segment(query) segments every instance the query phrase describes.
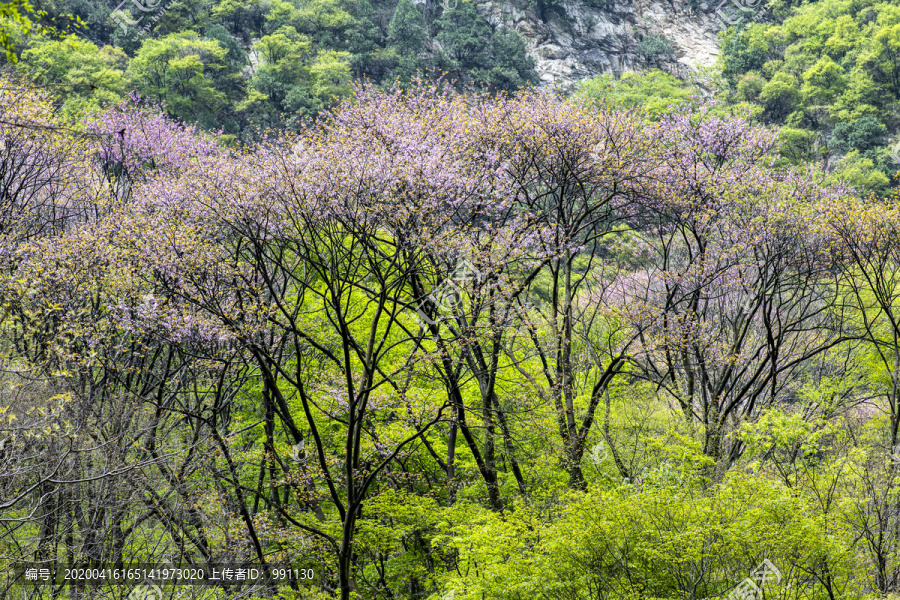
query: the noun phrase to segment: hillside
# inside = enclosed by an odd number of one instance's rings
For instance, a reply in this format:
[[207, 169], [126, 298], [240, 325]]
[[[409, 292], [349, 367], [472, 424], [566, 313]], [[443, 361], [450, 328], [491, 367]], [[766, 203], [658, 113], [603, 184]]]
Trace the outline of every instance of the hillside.
[[[17, 50], [24, 68], [41, 74], [42, 82], [75, 86], [68, 92], [99, 101], [130, 87], [167, 103], [175, 116], [210, 127], [221, 126], [230, 134], [243, 134], [251, 124], [266, 125], [272, 113], [285, 115], [286, 120], [316, 114], [335, 95], [346, 95], [348, 81], [366, 79], [382, 84], [407, 81], [418, 72], [446, 73], [462, 83], [508, 91], [536, 83], [571, 90], [578, 81], [602, 73], [617, 75], [658, 66], [683, 77], [695, 66], [713, 67], [718, 55], [716, 33], [722, 23], [686, 3], [637, 2], [629, 3], [477, 3], [455, 0], [450, 4], [383, 1], [313, 0], [292, 4], [281, 1], [240, 3], [229, 1], [210, 4], [179, 0], [162, 5], [122, 4], [120, 8], [61, 2], [36, 6], [52, 15], [72, 14], [83, 23], [74, 47], [45, 42], [22, 43]], [[160, 62], [189, 55], [196, 58], [175, 70], [161, 69]], [[177, 108], [188, 101], [193, 108]], [[62, 16], [53, 22], [66, 24]]]
[[62, 93], [63, 112], [75, 117], [123, 99], [131, 90], [164, 104], [170, 115], [209, 130], [223, 130], [227, 139], [252, 140], [268, 129], [296, 128], [350, 93], [352, 81], [371, 81], [384, 87], [408, 83], [420, 73], [495, 93], [536, 85], [571, 93], [622, 96], [627, 103], [669, 105], [693, 96], [714, 97], [729, 107], [749, 103], [757, 122], [782, 127], [786, 161], [820, 163], [861, 188], [884, 194], [895, 185], [900, 156], [892, 147], [900, 126], [897, 104], [900, 93], [897, 6], [872, 0], [823, 0], [796, 6], [788, 2], [699, 4], [694, 0], [607, 2], [602, 0], [502, 2], [379, 0], [254, 0], [250, 2], [182, 0], [166, 3], [99, 6], [64, 0], [36, 5], [49, 15], [47, 22], [62, 29], [75, 17], [77, 35], [64, 41], [23, 37], [17, 48], [19, 71]]

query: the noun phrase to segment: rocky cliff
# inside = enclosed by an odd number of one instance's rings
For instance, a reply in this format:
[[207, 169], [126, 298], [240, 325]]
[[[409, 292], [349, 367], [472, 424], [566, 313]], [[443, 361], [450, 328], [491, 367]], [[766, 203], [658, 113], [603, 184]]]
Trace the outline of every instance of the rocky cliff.
[[[699, 67], [710, 67], [716, 62], [719, 52], [716, 33], [721, 27], [714, 8], [702, 3], [698, 8], [683, 0], [613, 0], [604, 4], [602, 0], [564, 0], [544, 8], [527, 7], [520, 1], [498, 0], [481, 4], [480, 8], [494, 25], [512, 27], [524, 37], [530, 49], [529, 53], [537, 62], [537, 71], [543, 84], [566, 89], [579, 80], [601, 73], [619, 74], [656, 66], [682, 78]], [[656, 54], [641, 42], [646, 39], [655, 40], [669, 46], [672, 50]]]

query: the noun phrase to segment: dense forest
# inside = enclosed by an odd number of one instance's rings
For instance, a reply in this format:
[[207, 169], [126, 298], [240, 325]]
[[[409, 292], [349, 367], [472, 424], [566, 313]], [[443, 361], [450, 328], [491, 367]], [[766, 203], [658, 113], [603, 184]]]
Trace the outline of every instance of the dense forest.
[[[875, 600], [900, 596], [900, 205], [897, 201], [900, 5], [868, 0], [773, 1], [769, 19], [724, 30], [719, 67], [682, 80], [660, 70], [588, 78], [569, 94], [536, 87], [535, 65], [520, 34], [487, 21], [475, 5], [349, 0], [187, 0], [123, 10], [71, 0], [57, 4], [0, 3], [5, 60], [0, 83], [0, 598], [408, 600]], [[176, 584], [145, 569], [211, 569], [216, 565], [259, 568], [266, 579]]]
[[351, 81], [365, 79], [379, 84], [408, 83], [420, 72], [453, 73], [460, 84], [511, 91], [536, 82], [532, 60], [526, 56], [523, 40], [515, 32], [491, 26], [469, 1], [449, 11], [425, 10], [409, 1], [314, 0], [295, 4], [281, 0], [224, 1], [217, 3], [192, 0], [170, 2], [163, 8], [158, 0], [151, 11], [138, 1], [117, 13], [105, 5], [63, 0], [59, 5], [35, 5], [48, 15], [49, 25], [75, 34], [62, 40], [46, 36], [26, 41], [17, 47], [18, 67], [47, 87], [62, 86], [65, 114], [81, 116], [91, 109], [124, 99], [131, 90], [165, 104], [168, 114], [180, 120], [245, 140], [256, 139], [267, 129], [301, 128], [303, 123], [351, 92]]
[[[0, 32], [0, 39], [16, 42], [7, 62], [14, 62], [17, 74], [55, 91], [61, 113], [77, 124], [95, 111], [123, 101], [133, 91], [162, 104], [168, 116], [221, 134], [222, 143], [255, 142], [268, 130], [297, 130], [352, 93], [353, 82], [369, 81], [385, 89], [408, 86], [419, 75], [452, 81], [458, 90], [481, 89], [497, 94], [537, 84], [535, 64], [521, 35], [506, 24], [489, 18], [472, 2], [460, 0], [291, 0], [220, 0], [134, 1], [116, 6], [71, 0], [38, 0], [32, 9], [44, 16], [28, 35]], [[626, 106], [644, 106], [653, 114], [692, 97], [715, 98], [725, 107], [751, 111], [753, 123], [779, 127], [784, 145], [781, 155], [792, 164], [817, 163], [840, 179], [883, 196], [896, 188], [900, 149], [895, 148], [900, 130], [900, 4], [873, 0], [820, 0], [805, 3], [771, 0], [763, 22], [747, 22], [720, 33], [721, 58], [718, 66], [683, 80], [651, 68], [657, 58], [673, 55], [672, 42], [663, 36], [646, 36], [633, 50], [649, 68], [645, 72], [598, 76], [579, 85], [574, 94], [600, 99], [615, 98]], [[543, 15], [559, 1], [527, 1], [521, 7]], [[64, 36], [41, 35], [43, 28], [69, 33]]]

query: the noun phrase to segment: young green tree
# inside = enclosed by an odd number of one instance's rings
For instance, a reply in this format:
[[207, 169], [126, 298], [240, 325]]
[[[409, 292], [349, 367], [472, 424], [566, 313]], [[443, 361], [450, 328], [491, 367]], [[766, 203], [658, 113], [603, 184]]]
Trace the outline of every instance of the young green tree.
[[659, 69], [653, 69], [642, 73], [626, 72], [617, 81], [611, 75], [599, 75], [581, 82], [575, 93], [576, 97], [598, 102], [603, 100], [626, 107], [643, 107], [652, 118], [657, 118], [674, 106], [690, 99], [692, 95], [691, 87], [684, 82]]
[[99, 48], [92, 42], [75, 37], [63, 40], [43, 40], [34, 42], [22, 54], [19, 68], [34, 75], [38, 73], [42, 80], [53, 82], [53, 86], [64, 91], [65, 102], [62, 111], [71, 115], [118, 103], [125, 96], [127, 82], [124, 75], [128, 57], [120, 50], [110, 46]]
[[36, 18], [42, 16], [34, 8], [28, 0], [9, 0], [0, 3], [0, 48], [5, 54], [7, 62], [16, 62], [15, 44], [23, 38], [36, 33], [42, 33], [50, 31], [36, 23]]
[[227, 106], [227, 94], [216, 86], [215, 75], [229, 67], [225, 59], [229, 51], [213, 40], [203, 40], [196, 32], [188, 31], [155, 39], [146, 39], [135, 56], [129, 62], [126, 77], [138, 92], [164, 102], [170, 114], [186, 122], [196, 122], [207, 128], [213, 128], [219, 121], [220, 114]]

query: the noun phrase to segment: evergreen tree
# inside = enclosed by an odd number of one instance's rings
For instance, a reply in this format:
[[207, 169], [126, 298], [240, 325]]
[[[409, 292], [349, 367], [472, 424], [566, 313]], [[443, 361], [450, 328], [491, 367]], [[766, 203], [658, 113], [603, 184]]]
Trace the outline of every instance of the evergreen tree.
[[424, 17], [417, 7], [409, 0], [399, 0], [388, 28], [388, 44], [396, 49], [402, 57], [411, 56], [416, 56], [424, 50], [424, 45], [427, 37]]
[[538, 79], [534, 70], [534, 60], [527, 56], [525, 45], [521, 37], [514, 32], [502, 29], [494, 31], [484, 16], [470, 2], [461, 2], [457, 9], [445, 11], [435, 23], [438, 32], [435, 38], [442, 48], [436, 58], [439, 68], [446, 71], [466, 73], [475, 84], [497, 90], [511, 91], [523, 86], [537, 83]]

